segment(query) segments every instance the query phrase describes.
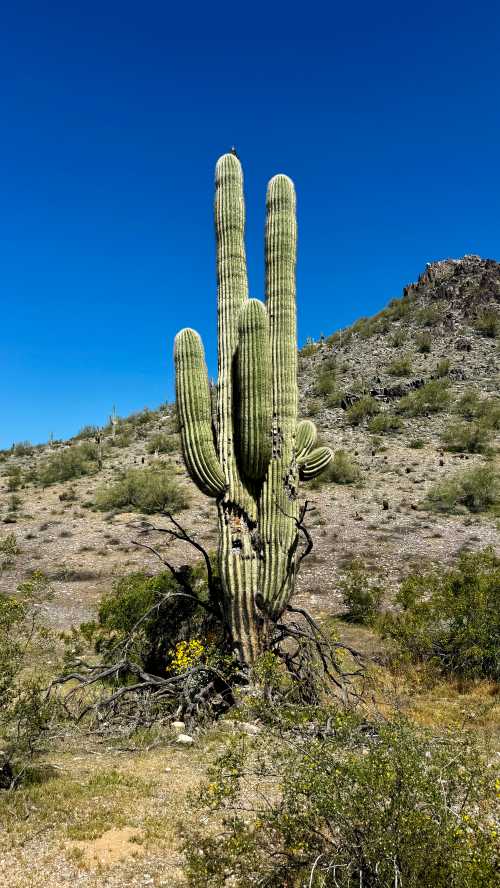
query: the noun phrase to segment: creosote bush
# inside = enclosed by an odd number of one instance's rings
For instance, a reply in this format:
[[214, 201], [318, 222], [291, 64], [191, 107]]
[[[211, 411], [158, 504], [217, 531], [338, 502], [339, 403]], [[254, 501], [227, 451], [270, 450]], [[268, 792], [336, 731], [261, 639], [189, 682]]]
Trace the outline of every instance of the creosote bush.
[[427, 331], [417, 334], [415, 338], [416, 344], [419, 352], [423, 354], [427, 354], [431, 352], [432, 340], [431, 334]]
[[446, 449], [453, 452], [484, 453], [489, 451], [491, 443], [491, 431], [484, 422], [455, 422], [449, 424], [444, 430], [442, 434], [442, 440]]
[[371, 434], [385, 434], [399, 431], [404, 427], [404, 423], [400, 417], [388, 412], [383, 412], [372, 418], [367, 426]]
[[379, 411], [379, 406], [376, 400], [370, 396], [364, 396], [354, 403], [346, 412], [347, 421], [352, 425], [359, 425], [366, 419], [376, 415]]
[[[127, 638], [138, 622], [142, 621], [129, 646], [128, 653], [131, 658], [149, 673], [164, 676], [171, 665], [172, 656], [178, 665], [179, 661], [177, 645], [195, 638], [214, 635], [215, 629], [202, 607], [195, 601], [184, 594], [181, 586], [168, 571], [151, 577], [141, 571], [118, 578], [111, 591], [104, 595], [99, 607], [97, 621], [81, 625], [79, 634], [71, 633], [66, 637], [68, 649], [74, 656], [79, 635], [92, 644], [105, 663], [114, 661], [116, 646]], [[207, 600], [206, 575], [204, 565], [198, 563], [185, 569], [185, 578], [203, 603]]]
[[396, 376], [409, 376], [412, 371], [412, 364], [411, 355], [405, 354], [396, 358], [390, 362], [387, 368], [387, 372], [391, 375]]
[[199, 796], [200, 818], [205, 822], [203, 814], [219, 812], [216, 833], [183, 824], [188, 882], [191, 888], [234, 886], [240, 888], [262, 885], [271, 888], [352, 888], [363, 885], [372, 888], [492, 888], [496, 885], [498, 860], [495, 821], [495, 769], [486, 767], [470, 738], [449, 734], [438, 736], [400, 720], [378, 724], [362, 723], [360, 719], [334, 710], [316, 713], [316, 720], [296, 724], [289, 734], [266, 732], [256, 738], [228, 742]]
[[478, 553], [463, 553], [456, 566], [449, 569], [436, 568], [430, 571], [411, 574], [402, 584], [395, 599], [400, 611], [385, 614], [382, 623], [383, 632], [397, 642], [403, 653], [418, 661], [425, 661], [435, 665], [443, 673], [460, 675], [466, 678], [487, 678], [500, 681], [500, 561], [491, 548]]
[[309, 483], [313, 489], [320, 487], [325, 483], [349, 484], [357, 482], [360, 478], [361, 474], [359, 466], [347, 452], [341, 449], [336, 451], [332, 460], [319, 476], [318, 476]]
[[498, 334], [500, 330], [500, 312], [492, 307], [491, 309], [486, 309], [479, 314], [475, 322], [475, 327], [478, 332], [486, 337], [495, 338]]
[[369, 624], [373, 622], [380, 609], [383, 591], [360, 560], [354, 558], [346, 569], [343, 577], [339, 585], [344, 603], [347, 608], [346, 619], [363, 624]]
[[408, 395], [400, 399], [396, 409], [400, 412], [413, 416], [417, 416], [440, 412], [446, 408], [450, 401], [449, 384], [447, 379], [431, 380], [421, 387], [413, 391]]
[[45, 688], [46, 678], [40, 668], [34, 669], [34, 664], [39, 662], [42, 650], [45, 655], [52, 645], [52, 634], [41, 624], [40, 607], [50, 598], [51, 590], [47, 578], [40, 572], [35, 572], [19, 586], [15, 598], [0, 592], [0, 789], [16, 785], [22, 778], [37, 752], [44, 737], [57, 714], [57, 705], [45, 698]]
[[180, 450], [180, 442], [178, 437], [174, 435], [163, 433], [158, 433], [149, 440], [147, 447], [147, 452], [151, 454], [156, 452], [161, 453], [172, 453]]
[[426, 497], [425, 504], [428, 508], [434, 511], [448, 513], [469, 511], [475, 513], [483, 512], [500, 504], [500, 479], [494, 466], [485, 464], [460, 473], [436, 485], [430, 489]]
[[148, 514], [165, 511], [175, 512], [188, 507], [189, 497], [188, 493], [172, 476], [171, 468], [160, 463], [155, 466], [128, 470], [123, 477], [111, 484], [102, 487], [96, 492], [95, 501], [95, 507], [101, 511], [115, 511], [135, 510]]
[[33, 480], [44, 487], [60, 482], [64, 482], [97, 472], [97, 447], [93, 442], [85, 441], [81, 444], [64, 449], [55, 453], [44, 460], [33, 474]]

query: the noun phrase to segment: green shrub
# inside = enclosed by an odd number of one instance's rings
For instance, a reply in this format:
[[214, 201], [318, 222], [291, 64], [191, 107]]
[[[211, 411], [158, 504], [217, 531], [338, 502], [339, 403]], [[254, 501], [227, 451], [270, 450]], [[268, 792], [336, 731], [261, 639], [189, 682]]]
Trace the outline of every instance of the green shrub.
[[417, 315], [417, 319], [420, 324], [426, 327], [432, 327], [437, 325], [441, 319], [441, 311], [437, 306], [431, 305], [420, 310]]
[[12, 449], [12, 453], [17, 457], [29, 456], [33, 454], [34, 448], [30, 441], [22, 441], [14, 444]]
[[40, 607], [50, 598], [51, 590], [47, 579], [41, 572], [36, 572], [19, 586], [15, 598], [0, 592], [0, 748], [3, 761], [8, 765], [1, 775], [3, 780], [9, 775], [13, 787], [20, 782], [34, 756], [40, 749], [41, 744], [57, 712], [57, 706], [46, 698], [46, 677], [37, 669], [34, 677], [33, 664], [43, 651], [46, 656], [52, 645], [52, 636], [40, 623]]
[[500, 330], [500, 314], [496, 309], [490, 308], [492, 309], [486, 309], [479, 314], [474, 325], [477, 331], [483, 335], [494, 339], [498, 334]]
[[431, 334], [427, 331], [425, 331], [416, 335], [415, 340], [418, 350], [421, 353], [426, 354], [431, 352], [432, 340]]
[[97, 448], [95, 444], [85, 441], [84, 443], [58, 451], [47, 458], [41, 463], [36, 472], [35, 481], [45, 487], [55, 483], [63, 482], [97, 472]]
[[[164, 676], [172, 650], [177, 642], [207, 632], [206, 613], [195, 601], [185, 595], [185, 591], [169, 571], [152, 577], [142, 573], [129, 574], [117, 580], [112, 590], [104, 596], [99, 607], [98, 621], [81, 626], [83, 636], [92, 641], [96, 651], [106, 662], [116, 656], [116, 645], [125, 640], [140, 621], [140, 625], [128, 647], [130, 657], [149, 673]], [[206, 573], [204, 564], [199, 563], [186, 569], [184, 577], [203, 603], [207, 601]], [[69, 636], [69, 641], [73, 643], [73, 636]]]
[[161, 453], [171, 453], [180, 450], [180, 444], [179, 440], [176, 436], [163, 433], [158, 433], [149, 440], [147, 447], [147, 452], [151, 454], [156, 452]]
[[344, 575], [339, 585], [344, 603], [347, 608], [347, 618], [352, 621], [364, 624], [368, 624], [372, 622], [379, 611], [382, 599], [383, 591], [381, 587], [377, 585], [361, 561], [354, 559], [348, 566]]
[[368, 426], [369, 431], [374, 434], [382, 434], [400, 431], [404, 425], [400, 417], [394, 415], [388, 412], [384, 412], [379, 414], [371, 419]]
[[450, 369], [450, 359], [441, 359], [436, 366], [436, 376], [439, 378], [444, 378], [448, 376]]
[[448, 405], [450, 401], [450, 394], [448, 388], [448, 380], [442, 379], [431, 380], [421, 387], [413, 391], [408, 395], [400, 399], [397, 410], [408, 415], [416, 416], [439, 412], [445, 409]]
[[496, 397], [491, 397], [482, 399], [477, 390], [471, 387], [466, 390], [462, 396], [456, 403], [455, 408], [460, 415], [469, 420], [478, 420], [487, 427], [491, 429], [500, 429], [500, 398]]
[[401, 377], [411, 375], [412, 369], [412, 363], [410, 354], [405, 354], [393, 360], [387, 367], [387, 372], [391, 375]]
[[7, 478], [7, 491], [12, 492], [18, 490], [23, 483], [23, 475], [20, 467], [16, 465], [8, 465], [4, 473]]
[[488, 428], [497, 430], [500, 429], [500, 398], [494, 397], [486, 398], [481, 401], [479, 407], [479, 419]]
[[322, 371], [316, 380], [314, 386], [314, 391], [317, 396], [321, 397], [326, 396], [335, 391], [336, 387], [336, 377], [334, 371]]
[[452, 513], [466, 509], [474, 513], [482, 512], [500, 504], [500, 481], [494, 466], [489, 465], [472, 468], [438, 484], [429, 490], [424, 504], [433, 511]]
[[425, 444], [424, 440], [420, 438], [412, 438], [414, 439], [410, 439], [408, 443], [408, 447], [412, 449], [420, 449], [424, 448]]
[[[494, 888], [497, 883], [498, 854], [494, 821], [495, 797], [495, 770], [485, 769], [480, 752], [469, 737], [450, 734], [437, 736], [402, 720], [363, 726], [335, 710], [313, 722], [295, 728], [294, 743], [266, 732], [256, 738], [237, 740], [227, 747], [209, 772], [209, 780], [199, 795], [200, 816], [191, 825], [182, 824], [190, 888], [213, 888], [262, 886], [300, 888], [451, 888]], [[220, 827], [212, 831], [206, 829], [207, 816], [218, 810]]]
[[305, 408], [305, 412], [307, 416], [312, 417], [318, 415], [318, 414], [324, 406], [322, 400], [319, 398], [310, 398], [306, 403]]
[[172, 469], [161, 464], [156, 466], [128, 470], [124, 476], [114, 483], [100, 488], [96, 493], [95, 500], [95, 507], [101, 511], [109, 511], [113, 510], [122, 511], [134, 509], [146, 513], [152, 513], [166, 511], [178, 511], [187, 507], [189, 503], [189, 497], [187, 492], [172, 476]]
[[364, 396], [354, 403], [346, 412], [347, 421], [352, 425], [358, 425], [366, 419], [375, 415], [379, 412], [379, 406], [376, 400], [370, 396]]
[[401, 327], [396, 329], [389, 340], [389, 344], [394, 348], [401, 348], [405, 344], [407, 337], [407, 332]]
[[396, 598], [396, 603], [401, 608], [400, 613], [386, 613], [382, 626], [385, 634], [396, 640], [404, 653], [408, 653], [413, 659], [434, 663], [443, 673], [455, 673], [468, 678], [488, 678], [500, 681], [500, 561], [491, 548], [479, 553], [463, 553], [456, 566], [450, 569], [437, 568], [431, 571], [413, 574], [403, 582]]
[[358, 465], [350, 456], [347, 452], [341, 449], [336, 451], [333, 458], [321, 474], [315, 478], [310, 482], [310, 486], [314, 489], [320, 487], [325, 483], [350, 484], [359, 480], [361, 473]]
[[409, 316], [413, 309], [413, 301], [407, 296], [403, 296], [405, 297], [392, 299], [389, 303], [388, 307], [384, 310], [383, 314], [392, 321], [400, 320]]
[[489, 451], [491, 442], [491, 431], [484, 423], [466, 422], [455, 422], [449, 424], [444, 430], [441, 437], [444, 445], [447, 450], [454, 452], [485, 453]]

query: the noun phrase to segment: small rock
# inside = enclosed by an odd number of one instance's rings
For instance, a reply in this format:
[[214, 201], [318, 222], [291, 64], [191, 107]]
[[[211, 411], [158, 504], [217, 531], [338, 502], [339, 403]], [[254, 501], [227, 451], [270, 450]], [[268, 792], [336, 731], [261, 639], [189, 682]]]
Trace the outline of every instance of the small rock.
[[185, 727], [185, 723], [182, 721], [173, 721], [171, 727], [176, 731], [183, 731]]
[[389, 501], [384, 499], [382, 505], [384, 510], [388, 510], [389, 508]]
[[182, 745], [187, 745], [185, 746], [192, 745], [194, 742], [194, 738], [189, 735], [185, 734], [179, 734], [176, 739], [176, 742]]

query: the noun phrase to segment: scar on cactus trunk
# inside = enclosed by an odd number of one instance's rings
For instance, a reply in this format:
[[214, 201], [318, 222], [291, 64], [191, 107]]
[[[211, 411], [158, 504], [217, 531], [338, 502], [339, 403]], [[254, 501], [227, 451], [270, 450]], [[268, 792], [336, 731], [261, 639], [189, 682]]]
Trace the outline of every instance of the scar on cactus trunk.
[[298, 422], [296, 306], [296, 200], [293, 182], [283, 174], [270, 179], [267, 191], [265, 239], [266, 303], [249, 298], [244, 239], [245, 213], [242, 170], [239, 160], [230, 153], [218, 159], [215, 177], [215, 224], [217, 249], [218, 347], [217, 417], [214, 429], [207, 369], [201, 339], [193, 329], [183, 329], [175, 339], [176, 394], [183, 453], [188, 472], [201, 491], [217, 500], [219, 524], [219, 566], [223, 592], [225, 618], [232, 642], [242, 664], [250, 666], [265, 648], [273, 628], [291, 601], [295, 583], [299, 529], [299, 478], [310, 479], [324, 469], [333, 455], [328, 447], [315, 447], [316, 428], [310, 420]]

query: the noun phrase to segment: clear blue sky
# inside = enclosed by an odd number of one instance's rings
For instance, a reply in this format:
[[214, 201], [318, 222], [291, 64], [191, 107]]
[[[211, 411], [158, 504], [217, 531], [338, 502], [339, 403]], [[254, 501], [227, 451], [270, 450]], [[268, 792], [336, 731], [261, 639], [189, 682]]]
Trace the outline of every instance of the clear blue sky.
[[204, 337], [211, 372], [216, 367], [214, 246], [212, 217], [213, 169], [217, 157], [235, 144], [244, 164], [247, 201], [247, 240], [252, 296], [261, 297], [265, 185], [275, 172], [287, 172], [296, 182], [299, 212], [299, 339], [326, 333], [383, 307], [432, 260], [472, 252], [500, 260], [500, 7], [498, 2], [360, 2], [319, 4], [127, 2], [24, 3], [19, 0], [0, 12], [0, 299], [0, 448], [25, 438], [37, 442], [74, 434], [84, 423], [104, 423], [114, 403], [121, 415], [173, 397], [172, 340], [180, 326], [195, 326]]

